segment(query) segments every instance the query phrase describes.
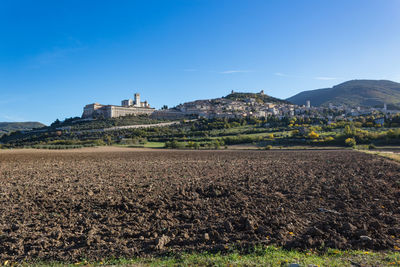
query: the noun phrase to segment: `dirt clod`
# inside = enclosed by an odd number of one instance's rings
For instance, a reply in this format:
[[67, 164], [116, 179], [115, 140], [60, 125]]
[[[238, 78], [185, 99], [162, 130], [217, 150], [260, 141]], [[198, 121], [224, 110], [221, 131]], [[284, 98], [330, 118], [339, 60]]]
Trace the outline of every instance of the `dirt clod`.
[[171, 239], [167, 236], [166, 235], [162, 235], [161, 238], [159, 238], [157, 242], [156, 249], [161, 250], [163, 250], [168, 243], [169, 243]]

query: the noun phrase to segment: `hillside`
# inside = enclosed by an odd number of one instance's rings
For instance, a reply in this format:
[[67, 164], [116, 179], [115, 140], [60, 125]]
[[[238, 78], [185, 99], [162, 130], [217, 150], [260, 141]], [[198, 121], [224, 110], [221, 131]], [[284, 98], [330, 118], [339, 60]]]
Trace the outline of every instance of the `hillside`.
[[0, 136], [6, 133], [14, 132], [15, 131], [21, 131], [30, 130], [36, 128], [44, 127], [45, 125], [39, 122], [0, 122]]
[[164, 122], [169, 120], [155, 119], [147, 115], [128, 115], [124, 116], [111, 118], [83, 119], [79, 117], [65, 119], [63, 122], [57, 121], [53, 122], [46, 130], [67, 129], [75, 131], [87, 130], [102, 129], [121, 126], [127, 126], [149, 124], [154, 124]]
[[262, 103], [288, 103], [288, 101], [279, 99], [268, 95], [263, 93], [244, 93], [234, 92], [224, 97], [224, 98], [237, 101], [244, 101], [251, 98], [256, 99], [257, 102]]
[[354, 107], [358, 106], [371, 107], [382, 107], [385, 102], [388, 106], [388, 108], [400, 108], [400, 83], [386, 80], [351, 80], [332, 87], [333, 88], [328, 88], [306, 91], [304, 91], [285, 100], [287, 100], [298, 105], [304, 105], [308, 99], [310, 100], [312, 106], [325, 106], [331, 103], [335, 105], [345, 105]]

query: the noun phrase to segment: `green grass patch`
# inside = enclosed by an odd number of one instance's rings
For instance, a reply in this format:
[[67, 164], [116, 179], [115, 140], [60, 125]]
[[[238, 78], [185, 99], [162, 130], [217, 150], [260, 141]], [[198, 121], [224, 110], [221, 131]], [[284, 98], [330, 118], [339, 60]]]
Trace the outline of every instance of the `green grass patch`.
[[[133, 266], [288, 266], [293, 263], [299, 264], [301, 266], [350, 266], [354, 265], [369, 266], [400, 266], [400, 252], [381, 252], [359, 251], [352, 250], [346, 251], [331, 249], [321, 252], [311, 250], [307, 251], [286, 250], [272, 246], [266, 247], [259, 247], [248, 253], [240, 253], [237, 251], [232, 251], [228, 253], [184, 253], [171, 256], [125, 259], [110, 259], [96, 262], [92, 262], [84, 260], [70, 264], [66, 263], [48, 262], [39, 262], [31, 264], [19, 264], [25, 266], [96, 266], [109, 265], [124, 266], [128, 265]], [[6, 265], [12, 265], [12, 262], [0, 263]]]
[[96, 145], [92, 144], [87, 144], [89, 145], [36, 145], [23, 147], [26, 148], [43, 149], [58, 150], [73, 149], [77, 149], [85, 147], [93, 147]]
[[163, 142], [148, 142], [144, 144], [144, 147], [149, 148], [163, 148], [165, 147], [165, 143]]
[[114, 144], [112, 145], [118, 147], [133, 148], [163, 148], [165, 147], [165, 143], [163, 142], [147, 142], [143, 144]]
[[400, 154], [391, 152], [379, 151], [373, 151], [361, 150], [357, 150], [366, 153], [375, 155], [387, 158], [395, 161], [400, 162]]

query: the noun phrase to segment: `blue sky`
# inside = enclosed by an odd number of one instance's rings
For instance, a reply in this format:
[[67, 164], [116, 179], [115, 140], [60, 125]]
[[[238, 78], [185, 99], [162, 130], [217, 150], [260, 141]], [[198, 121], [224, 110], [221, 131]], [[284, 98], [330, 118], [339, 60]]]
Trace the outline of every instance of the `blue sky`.
[[221, 0], [105, 1], [59, 0], [40, 1], [2, 0], [0, 4], [0, 121], [38, 121], [48, 124], [55, 120], [81, 115], [83, 106], [88, 103], [119, 104], [120, 100], [132, 97], [136, 91], [153, 106], [159, 108], [163, 105], [173, 106], [187, 101], [224, 96], [232, 90], [257, 92], [262, 89], [268, 94], [277, 97], [286, 98], [304, 90], [328, 87], [350, 79], [388, 79], [400, 82], [400, 0], [233, 0], [225, 1]]

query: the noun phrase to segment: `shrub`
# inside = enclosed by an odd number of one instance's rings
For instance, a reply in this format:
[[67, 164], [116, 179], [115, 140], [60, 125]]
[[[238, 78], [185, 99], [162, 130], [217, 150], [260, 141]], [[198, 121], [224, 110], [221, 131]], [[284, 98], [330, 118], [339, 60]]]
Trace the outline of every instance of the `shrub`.
[[308, 135], [309, 138], [314, 139], [319, 138], [319, 134], [313, 131], [311, 131]]
[[220, 143], [218, 140], [216, 140], [213, 142], [213, 146], [215, 149], [219, 149], [221, 144]]
[[345, 145], [349, 147], [355, 147], [356, 143], [356, 140], [353, 138], [347, 138], [345, 141]]
[[400, 137], [400, 129], [389, 129], [391, 130], [387, 131], [386, 135], [387, 137], [392, 139], [396, 139]]
[[186, 146], [186, 147], [190, 148], [194, 148], [194, 142], [193, 141], [189, 141]]
[[198, 144], [200, 143], [194, 142], [193, 148], [195, 149], [199, 149], [200, 145]]
[[105, 141], [107, 145], [112, 145], [112, 137], [107, 135], [105, 138]]
[[376, 149], [376, 146], [373, 144], [369, 144], [368, 149]]
[[327, 142], [331, 142], [335, 140], [334, 137], [330, 136], [323, 139], [325, 140], [323, 141]]
[[189, 141], [186, 146], [187, 147], [193, 149], [199, 149], [200, 146], [199, 143], [191, 141]]
[[264, 146], [266, 147], [263, 149], [268, 150], [272, 149], [272, 146], [270, 145], [266, 145], [268, 146]]
[[97, 146], [105, 146], [106, 144], [102, 139], [98, 139], [96, 140], [95, 140], [93, 144]]
[[177, 148], [181, 148], [183, 147], [182, 143], [177, 142], [176, 140], [171, 140], [173, 141], [168, 141], [165, 143], [165, 147], [167, 148], [171, 148], [175, 149]]
[[292, 130], [291, 132], [291, 136], [297, 136], [299, 134], [299, 130]]

